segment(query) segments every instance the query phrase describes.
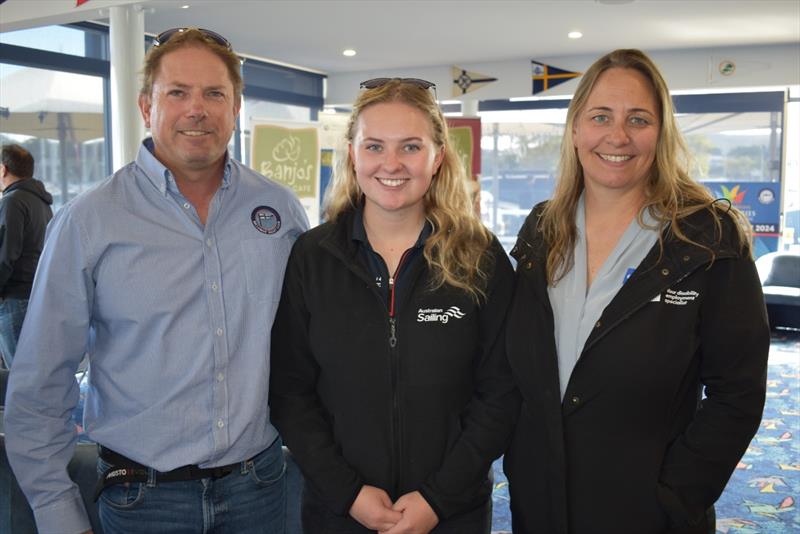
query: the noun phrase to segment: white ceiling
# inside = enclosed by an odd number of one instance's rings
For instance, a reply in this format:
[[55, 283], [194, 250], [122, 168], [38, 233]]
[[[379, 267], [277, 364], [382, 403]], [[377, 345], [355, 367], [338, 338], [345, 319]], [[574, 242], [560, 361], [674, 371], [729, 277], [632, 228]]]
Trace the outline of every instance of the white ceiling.
[[[524, 0], [516, 1], [440, 0], [153, 0], [145, 2], [145, 30], [152, 34], [176, 26], [197, 26], [212, 29], [228, 37], [237, 52], [332, 74], [378, 69], [385, 70], [424, 66], [478, 63], [515, 59], [601, 53], [619, 47], [636, 47], [647, 51], [785, 43], [800, 43], [800, 0]], [[578, 40], [567, 39], [568, 31], [580, 30], [585, 36]], [[344, 48], [355, 48], [359, 53], [351, 59], [341, 55]]]

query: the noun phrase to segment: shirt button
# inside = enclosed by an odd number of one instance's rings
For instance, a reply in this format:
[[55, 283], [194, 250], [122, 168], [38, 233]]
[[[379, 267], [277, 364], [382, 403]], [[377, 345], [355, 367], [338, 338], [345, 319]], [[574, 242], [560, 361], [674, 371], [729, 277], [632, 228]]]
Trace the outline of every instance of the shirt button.
[[686, 262], [688, 262], [690, 260], [690, 256], [686, 255], [683, 257], [683, 261]]
[[666, 276], [670, 274], [670, 273], [669, 269], [665, 269], [667, 268], [663, 269], [662, 268], [661, 274], [664, 276]]
[[206, 241], [206, 243], [208, 247], [212, 247], [213, 242], [211, 238], [208, 238]]
[[222, 428], [223, 428], [225, 424], [223, 420], [221, 419], [220, 418], [217, 422], [217, 427], [221, 429]]
[[211, 287], [213, 291], [217, 291], [218, 287], [216, 283], [214, 283], [216, 282], [212, 283]]
[[572, 396], [570, 400], [571, 404], [574, 405], [578, 405], [580, 402], [580, 398], [577, 396]]
[[191, 205], [187, 202], [183, 204], [183, 207], [188, 210], [189, 208], [190, 210]]
[[218, 382], [222, 382], [224, 379], [224, 373], [220, 372], [217, 376], [217, 380]]
[[532, 269], [533, 265], [533, 262], [529, 261], [525, 263], [525, 269], [528, 270]]
[[218, 328], [216, 331], [216, 335], [218, 336], [222, 336], [223, 332], [223, 330], [222, 328]]

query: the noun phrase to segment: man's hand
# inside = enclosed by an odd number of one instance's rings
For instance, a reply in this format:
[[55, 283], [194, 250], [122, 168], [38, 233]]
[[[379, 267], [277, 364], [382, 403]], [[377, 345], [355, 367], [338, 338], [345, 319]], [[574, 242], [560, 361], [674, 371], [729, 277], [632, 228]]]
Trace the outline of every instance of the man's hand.
[[389, 529], [380, 531], [380, 534], [428, 534], [438, 524], [439, 520], [436, 514], [421, 494], [417, 491], [402, 495], [393, 505], [393, 509], [402, 513], [402, 519], [393, 527]]
[[364, 485], [361, 489], [349, 512], [354, 519], [367, 528], [372, 530], [387, 531], [396, 525], [403, 517], [401, 511], [393, 510], [391, 500], [385, 491], [376, 487]]

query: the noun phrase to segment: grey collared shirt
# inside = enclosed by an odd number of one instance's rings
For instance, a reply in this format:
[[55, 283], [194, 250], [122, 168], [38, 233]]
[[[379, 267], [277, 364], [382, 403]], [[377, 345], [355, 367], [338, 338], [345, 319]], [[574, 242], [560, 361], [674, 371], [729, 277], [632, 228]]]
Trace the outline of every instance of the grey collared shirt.
[[591, 286], [587, 289], [587, 258], [585, 232], [585, 203], [582, 193], [576, 212], [577, 235], [574, 250], [574, 263], [572, 269], [554, 286], [548, 286], [548, 294], [554, 314], [554, 329], [558, 358], [560, 389], [562, 401], [573, 370], [582, 352], [586, 341], [603, 311], [658, 240], [657, 222], [646, 209], [643, 213], [643, 221], [649, 228], [644, 227], [634, 218], [596, 275]]

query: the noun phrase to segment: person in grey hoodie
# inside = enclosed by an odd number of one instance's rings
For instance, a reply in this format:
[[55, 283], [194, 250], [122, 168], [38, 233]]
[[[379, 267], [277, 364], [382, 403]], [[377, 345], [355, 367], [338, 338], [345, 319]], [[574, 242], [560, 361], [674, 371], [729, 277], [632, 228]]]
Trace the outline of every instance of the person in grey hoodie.
[[51, 207], [54, 199], [46, 190], [42, 182], [33, 178], [34, 160], [30, 152], [17, 144], [2, 145], [2, 159], [0, 163], [0, 185], [3, 195], [0, 201], [0, 350], [6, 366], [10, 368], [25, 314], [35, 272], [43, 246], [46, 228], [53, 215]]

